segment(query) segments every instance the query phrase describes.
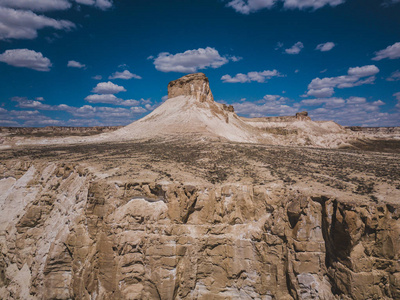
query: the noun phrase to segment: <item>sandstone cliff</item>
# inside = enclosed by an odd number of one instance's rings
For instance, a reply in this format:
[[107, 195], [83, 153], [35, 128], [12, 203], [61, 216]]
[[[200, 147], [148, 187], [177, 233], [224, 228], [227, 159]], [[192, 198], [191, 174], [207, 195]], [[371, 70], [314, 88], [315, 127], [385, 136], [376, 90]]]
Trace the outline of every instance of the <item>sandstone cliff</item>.
[[[270, 155], [281, 155], [282, 149], [261, 149], [256, 156], [254, 147], [219, 144], [184, 145], [157, 143], [151, 144], [140, 143], [112, 146], [98, 145], [87, 150], [78, 148], [33, 149], [1, 153], [0, 207], [0, 299], [400, 299], [400, 221], [398, 156], [371, 155], [362, 164], [365, 154], [338, 152], [331, 155], [329, 151], [310, 152], [308, 157], [303, 150], [287, 149], [283, 156], [288, 162]], [[333, 165], [345, 160], [346, 168], [332, 169]], [[306, 167], [324, 170], [322, 174], [304, 171]], [[301, 155], [303, 164], [295, 171], [296, 162]], [[360, 170], [369, 177], [356, 176]], [[241, 179], [233, 180], [236, 173]]]
[[195, 98], [201, 102], [214, 102], [214, 99], [211, 90], [209, 86], [209, 81], [207, 77], [206, 77], [204, 73], [193, 73], [195, 74], [190, 74], [182, 77], [182, 78], [170, 82], [168, 86], [168, 98], [174, 98], [180, 96], [190, 96]]

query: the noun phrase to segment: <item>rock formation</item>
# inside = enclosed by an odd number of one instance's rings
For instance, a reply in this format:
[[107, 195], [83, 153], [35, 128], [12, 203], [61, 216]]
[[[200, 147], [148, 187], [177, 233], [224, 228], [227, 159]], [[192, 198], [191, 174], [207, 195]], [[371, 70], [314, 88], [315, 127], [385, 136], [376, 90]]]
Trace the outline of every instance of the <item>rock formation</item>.
[[[10, 159], [0, 167], [6, 176], [0, 180], [0, 202], [1, 208], [0, 233], [0, 299], [289, 299], [399, 299], [400, 295], [400, 205], [387, 202], [350, 201], [310, 190], [306, 193], [273, 182], [260, 185], [232, 182], [204, 183], [200, 176], [197, 183], [152, 180], [147, 177], [121, 177], [121, 168], [112, 175], [99, 172], [93, 173], [80, 164], [68, 163], [23, 162]], [[172, 172], [170, 178], [180, 175]], [[91, 161], [90, 168], [97, 168]], [[154, 167], [158, 164], [148, 160]]]
[[168, 98], [174, 98], [180, 96], [184, 96], [195, 97], [198, 101], [203, 102], [214, 102], [214, 98], [210, 89], [209, 82], [208, 78], [206, 77], [204, 73], [193, 73], [195, 74], [190, 74], [182, 77], [174, 81], [171, 81], [168, 85]]
[[306, 120], [311, 121], [311, 119], [308, 115], [308, 112], [306, 111], [301, 112], [296, 113], [296, 115], [295, 116], [297, 120], [301, 120], [305, 121]]
[[232, 105], [222, 104], [215, 102], [210, 88], [208, 78], [201, 72], [184, 76], [168, 83], [168, 100], [161, 105], [148, 115], [137, 121], [106, 136], [108, 140], [115, 139], [124, 140], [158, 138], [166, 137], [179, 139], [183, 136], [189, 136], [193, 138], [223, 139], [228, 141], [286, 145], [300, 145], [334, 147], [346, 145], [357, 137], [334, 122], [313, 122], [306, 112], [297, 113], [296, 116], [269, 117], [261, 118], [244, 118], [237, 115]]
[[254, 142], [261, 141], [263, 137], [259, 135], [256, 129], [241, 120], [234, 112], [233, 106], [214, 102], [213, 96], [209, 86], [209, 79], [202, 73], [196, 73], [187, 75], [169, 83], [168, 88], [168, 93], [169, 99], [148, 115], [141, 119], [127, 126], [112, 133], [108, 137], [114, 139], [131, 139], [162, 138], [166, 136], [179, 139], [185, 136], [213, 139], [225, 139], [230, 141], [243, 142]]
[[231, 105], [229, 105], [223, 104], [224, 111], [225, 110], [229, 112], [234, 112], [234, 107]]
[[[0, 149], [10, 148], [15, 145], [30, 144], [78, 144], [108, 142], [118, 142], [132, 140], [140, 140], [166, 138], [179, 139], [183, 136], [195, 139], [202, 139], [224, 140], [228, 142], [262, 143], [262, 144], [323, 147], [335, 148], [342, 147], [347, 147], [359, 139], [376, 138], [368, 133], [346, 130], [338, 124], [332, 121], [312, 121], [307, 112], [300, 112], [293, 116], [286, 116], [255, 118], [246, 118], [240, 117], [236, 114], [233, 106], [215, 102], [209, 84], [208, 78], [202, 73], [188, 74], [168, 84], [168, 99], [158, 107], [146, 116], [124, 127], [111, 132], [111, 128], [99, 128], [87, 131], [82, 131], [71, 128], [49, 132], [45, 130], [20, 130], [17, 134], [0, 129]], [[61, 138], [70, 132], [78, 137]], [[30, 139], [24, 138], [31, 132]], [[398, 137], [398, 130], [393, 134]], [[92, 135], [100, 132], [104, 134]]]

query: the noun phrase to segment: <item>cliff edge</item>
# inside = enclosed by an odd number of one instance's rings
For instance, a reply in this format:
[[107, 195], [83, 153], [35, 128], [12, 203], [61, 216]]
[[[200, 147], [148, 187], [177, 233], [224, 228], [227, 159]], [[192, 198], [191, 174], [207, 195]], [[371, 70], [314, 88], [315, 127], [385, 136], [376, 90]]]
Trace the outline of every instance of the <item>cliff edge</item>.
[[212, 103], [214, 100], [209, 84], [209, 80], [204, 73], [195, 73], [193, 74], [186, 75], [176, 80], [172, 81], [168, 84], [168, 98], [174, 98], [180, 96], [187, 96], [196, 98], [199, 102], [208, 102]]

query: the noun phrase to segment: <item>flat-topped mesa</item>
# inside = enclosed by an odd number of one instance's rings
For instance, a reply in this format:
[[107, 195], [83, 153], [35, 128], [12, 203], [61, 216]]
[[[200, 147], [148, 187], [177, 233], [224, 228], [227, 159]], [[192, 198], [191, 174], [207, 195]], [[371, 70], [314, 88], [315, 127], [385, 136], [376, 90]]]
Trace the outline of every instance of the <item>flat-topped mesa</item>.
[[172, 98], [180, 96], [190, 96], [195, 98], [201, 102], [214, 102], [213, 96], [209, 86], [209, 81], [207, 77], [206, 77], [204, 73], [196, 73], [192, 74], [186, 75], [176, 80], [172, 81], [168, 84], [168, 98]]
[[308, 112], [306, 111], [301, 112], [296, 113], [296, 115], [295, 116], [297, 120], [306, 121], [311, 121], [311, 119], [308, 115]]

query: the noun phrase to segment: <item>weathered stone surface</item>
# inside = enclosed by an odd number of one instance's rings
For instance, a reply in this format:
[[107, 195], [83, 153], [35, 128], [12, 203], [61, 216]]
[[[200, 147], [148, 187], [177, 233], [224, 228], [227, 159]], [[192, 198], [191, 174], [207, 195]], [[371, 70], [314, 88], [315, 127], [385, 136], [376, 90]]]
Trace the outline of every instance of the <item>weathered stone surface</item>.
[[[1, 232], [0, 299], [148, 299], [397, 299], [400, 295], [400, 267], [399, 263], [400, 241], [399, 206], [380, 204], [362, 206], [319, 195], [311, 197], [285, 189], [249, 184], [207, 184], [161, 183], [130, 180], [114, 182], [98, 178], [74, 164], [50, 164], [28, 169], [29, 188], [34, 197], [27, 198], [21, 209]], [[11, 195], [28, 187], [27, 176], [23, 176], [5, 190]]]
[[234, 112], [234, 107], [231, 105], [229, 105], [223, 104], [223, 109], [229, 112]]
[[168, 86], [168, 98], [172, 98], [180, 96], [188, 96], [195, 97], [198, 101], [203, 102], [214, 102], [213, 96], [209, 85], [209, 81], [205, 74], [201, 73], [196, 73], [192, 74], [186, 75], [176, 80], [170, 82]]
[[297, 120], [303, 120], [301, 121], [307, 120], [311, 121], [311, 119], [308, 115], [308, 112], [306, 111], [301, 112], [296, 113], [296, 115], [295, 116]]

